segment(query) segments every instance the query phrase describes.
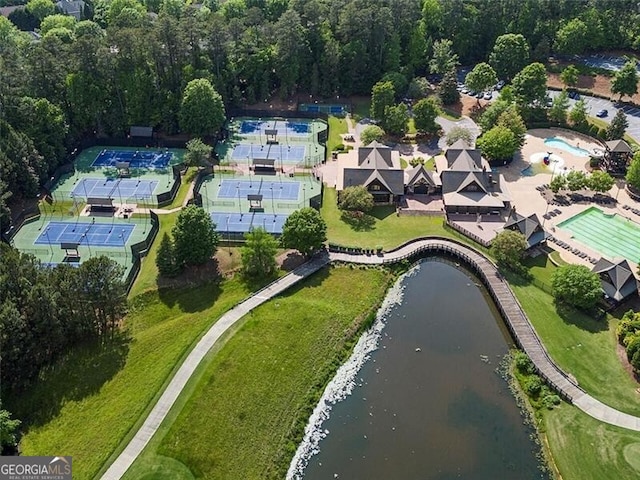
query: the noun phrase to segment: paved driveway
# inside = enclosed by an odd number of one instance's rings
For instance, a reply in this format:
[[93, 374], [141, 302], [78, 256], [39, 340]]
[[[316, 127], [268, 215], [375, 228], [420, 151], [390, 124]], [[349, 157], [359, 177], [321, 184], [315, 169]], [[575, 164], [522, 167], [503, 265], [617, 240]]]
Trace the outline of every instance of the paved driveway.
[[[617, 112], [618, 108], [614, 102], [604, 99], [582, 95], [581, 98], [584, 101], [588, 111], [588, 115], [594, 117], [598, 111], [604, 109], [608, 110], [608, 116], [600, 119], [610, 124]], [[640, 142], [640, 108], [629, 106], [624, 106], [620, 108], [625, 112], [629, 126], [625, 132], [635, 140]], [[547, 93], [553, 99], [561, 93], [557, 91], [552, 90]], [[570, 105], [571, 109], [577, 100], [569, 99]]]

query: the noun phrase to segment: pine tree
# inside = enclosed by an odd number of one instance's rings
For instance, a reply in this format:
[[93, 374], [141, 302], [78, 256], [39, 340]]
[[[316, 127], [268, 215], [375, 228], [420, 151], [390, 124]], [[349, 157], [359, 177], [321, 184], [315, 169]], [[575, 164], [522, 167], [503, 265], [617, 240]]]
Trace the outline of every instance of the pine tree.
[[159, 247], [156, 262], [160, 275], [168, 277], [173, 277], [180, 273], [181, 268], [176, 261], [174, 244], [168, 234], [165, 232]]
[[606, 140], [613, 140], [622, 139], [628, 126], [628, 122], [626, 118], [626, 115], [623, 110], [619, 109], [617, 112], [611, 123], [606, 130]]

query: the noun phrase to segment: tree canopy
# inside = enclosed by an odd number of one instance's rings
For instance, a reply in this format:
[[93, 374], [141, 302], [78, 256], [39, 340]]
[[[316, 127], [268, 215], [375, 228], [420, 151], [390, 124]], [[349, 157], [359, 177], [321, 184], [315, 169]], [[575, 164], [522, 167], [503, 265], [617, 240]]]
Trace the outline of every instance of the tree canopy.
[[482, 135], [477, 141], [477, 145], [482, 151], [483, 155], [492, 161], [503, 161], [510, 160], [519, 148], [519, 140], [513, 132], [504, 126], [496, 126]]
[[636, 152], [627, 170], [626, 176], [625, 178], [629, 187], [631, 187], [635, 192], [640, 192], [640, 152]]
[[578, 69], [573, 65], [569, 65], [560, 73], [560, 79], [564, 85], [569, 87], [573, 87], [578, 84], [579, 73]]
[[273, 275], [277, 268], [276, 257], [278, 246], [278, 242], [272, 235], [265, 231], [262, 227], [258, 227], [245, 234], [245, 243], [241, 249], [242, 267], [242, 272], [246, 277], [255, 278], [267, 278]]
[[511, 79], [529, 63], [529, 46], [524, 36], [521, 34], [510, 33], [499, 36], [496, 40], [489, 57], [489, 63], [493, 68], [497, 76], [502, 79]]
[[435, 98], [431, 97], [432, 98], [424, 98], [418, 101], [413, 107], [413, 112], [415, 125], [417, 132], [436, 134], [439, 130], [441, 126], [434, 121], [439, 114], [440, 108]]
[[360, 185], [347, 187], [342, 191], [340, 192], [338, 204], [339, 208], [344, 210], [353, 211], [368, 212], [373, 208], [374, 204], [373, 195], [363, 186]]
[[385, 131], [380, 127], [376, 125], [370, 125], [365, 127], [360, 135], [361, 141], [363, 145], [367, 145], [374, 141], [381, 142], [385, 135]]
[[586, 266], [572, 264], [570, 265], [564, 265], [556, 269], [552, 275], [552, 283], [553, 295], [556, 300], [583, 309], [592, 309], [602, 297], [602, 291], [599, 277]]
[[527, 106], [535, 102], [543, 104], [546, 97], [546, 83], [547, 79], [546, 70], [543, 64], [539, 63], [532, 63], [523, 68], [520, 72], [517, 73], [512, 82], [514, 94], [519, 105]]
[[305, 207], [292, 213], [285, 222], [281, 239], [282, 245], [286, 248], [292, 248], [297, 250], [303, 255], [308, 256], [321, 248], [326, 239], [326, 224], [318, 211], [310, 207]]
[[484, 91], [492, 88], [498, 82], [495, 70], [488, 64], [483, 62], [476, 65], [467, 75], [465, 79], [465, 83], [471, 90], [480, 91]]
[[183, 158], [186, 165], [189, 166], [199, 167], [211, 165], [211, 156], [213, 149], [213, 147], [204, 143], [200, 138], [195, 138], [188, 141], [186, 145], [186, 151]]
[[522, 261], [524, 254], [528, 247], [525, 237], [519, 232], [510, 230], [502, 230], [494, 239], [491, 244], [491, 251], [496, 260], [499, 265], [509, 268], [515, 271], [520, 271], [522, 268]]
[[222, 97], [215, 90], [209, 81], [205, 79], [197, 79], [189, 82], [183, 94], [180, 112], [180, 124], [182, 129], [189, 133], [200, 136], [211, 135], [221, 128], [225, 120], [225, 115]]
[[382, 82], [378, 82], [373, 86], [371, 94], [371, 100], [370, 115], [375, 120], [384, 122], [386, 109], [394, 105], [395, 96], [395, 92], [393, 84], [391, 81], [386, 81]]
[[606, 140], [613, 140], [622, 139], [628, 127], [628, 121], [625, 113], [622, 109], [618, 109], [614, 117], [611, 122], [608, 126], [606, 130]]
[[616, 72], [611, 83], [611, 92], [614, 94], [619, 94], [620, 99], [624, 96], [634, 96], [638, 91], [638, 79], [637, 64], [636, 60], [628, 60], [620, 70]]
[[177, 266], [197, 265], [202, 264], [212, 258], [216, 251], [219, 240], [219, 236], [209, 214], [201, 208], [194, 205], [190, 205], [180, 211], [172, 231]]

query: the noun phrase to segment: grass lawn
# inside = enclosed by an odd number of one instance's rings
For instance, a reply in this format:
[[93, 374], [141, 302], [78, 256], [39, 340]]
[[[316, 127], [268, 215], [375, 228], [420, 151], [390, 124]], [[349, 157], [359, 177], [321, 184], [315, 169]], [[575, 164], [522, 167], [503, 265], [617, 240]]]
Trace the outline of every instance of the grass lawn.
[[383, 206], [375, 207], [369, 215], [358, 225], [351, 225], [341, 219], [341, 212], [337, 207], [335, 188], [325, 188], [321, 213], [327, 225], [327, 236], [329, 242], [352, 247], [375, 248], [379, 245], [388, 250], [414, 238], [427, 235], [439, 235], [459, 239], [471, 244], [472, 242], [451, 229], [445, 228], [443, 217], [417, 216], [397, 216], [394, 206]]
[[417, 130], [415, 126], [415, 121], [413, 117], [410, 117], [408, 123], [408, 127], [407, 134], [414, 135], [417, 133]]
[[581, 386], [592, 395], [608, 405], [634, 415], [640, 415], [640, 397], [636, 392], [637, 384], [624, 369], [617, 355], [617, 341], [615, 335], [616, 319], [611, 316], [597, 320], [577, 311], [571, 310], [557, 312], [552, 296], [533, 285], [525, 285], [511, 282], [512, 289], [526, 312], [552, 358], [567, 372], [575, 376]]
[[73, 349], [69, 356], [44, 375], [43, 379], [31, 390], [22, 394], [16, 402], [4, 402], [16, 416], [31, 424], [21, 442], [22, 455], [48, 455], [55, 451], [74, 456], [74, 479], [87, 479], [95, 477], [112, 452], [124, 447], [121, 443], [146, 414], [165, 383], [198, 338], [227, 310], [249, 294], [247, 287], [237, 280], [229, 280], [220, 285], [210, 284], [187, 290], [156, 291], [137, 297], [126, 320], [126, 335], [107, 345]]
[[191, 184], [195, 179], [198, 173], [198, 169], [193, 167], [189, 167], [186, 173], [182, 176], [181, 183], [180, 187], [173, 201], [170, 205], [163, 207], [165, 209], [171, 209], [182, 206], [188, 192]]
[[216, 354], [210, 356], [197, 372], [198, 378], [190, 383], [156, 436], [125, 477], [130, 479], [147, 478], [185, 478], [268, 479], [282, 478], [297, 447], [310, 413], [315, 406], [322, 390], [349, 352], [365, 317], [384, 296], [390, 277], [380, 269], [325, 268], [283, 295], [261, 306], [245, 318], [244, 323]]
[[367, 118], [370, 117], [370, 113], [371, 101], [370, 97], [359, 97], [353, 100], [353, 111], [352, 113], [355, 121], [357, 122], [363, 118]]
[[640, 433], [611, 426], [593, 419], [575, 407], [562, 402], [560, 407], [543, 413], [543, 425], [556, 468], [558, 469], [563, 480], [605, 479], [634, 480], [640, 478]]
[[400, 158], [400, 165], [402, 169], [406, 169], [408, 167], [408, 163], [407, 163], [406, 159], [402, 158]]
[[333, 116], [329, 116], [328, 120], [329, 128], [329, 138], [328, 138], [326, 151], [327, 159], [330, 159], [331, 153], [335, 148], [338, 144], [344, 144], [340, 135], [348, 133], [348, 129], [346, 119]]
[[147, 291], [157, 288], [157, 282], [158, 270], [156, 264], [157, 251], [165, 233], [170, 234], [173, 227], [177, 219], [178, 212], [174, 213], [159, 215], [160, 225], [159, 231], [153, 244], [147, 255], [143, 258], [140, 271], [130, 291], [130, 299]]

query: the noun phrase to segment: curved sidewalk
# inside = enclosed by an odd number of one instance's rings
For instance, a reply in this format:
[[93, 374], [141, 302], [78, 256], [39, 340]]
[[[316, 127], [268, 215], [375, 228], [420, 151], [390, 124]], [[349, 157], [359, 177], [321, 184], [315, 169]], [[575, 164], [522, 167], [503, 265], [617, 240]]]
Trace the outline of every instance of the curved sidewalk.
[[151, 439], [200, 363], [212, 347], [229, 328], [253, 309], [297, 283], [329, 263], [334, 261], [375, 265], [398, 262], [426, 251], [455, 255], [475, 269], [494, 299], [518, 345], [529, 355], [540, 374], [557, 389], [559, 393], [587, 414], [603, 422], [631, 430], [640, 431], [640, 418], [621, 412], [606, 405], [587, 394], [564, 372], [552, 361], [513, 293], [496, 268], [484, 255], [462, 244], [442, 238], [426, 238], [412, 241], [393, 251], [380, 255], [356, 255], [332, 252], [318, 256], [244, 300], [221, 317], [205, 334], [184, 361], [141, 426], [122, 452], [103, 475], [102, 480], [116, 480], [122, 477]]

